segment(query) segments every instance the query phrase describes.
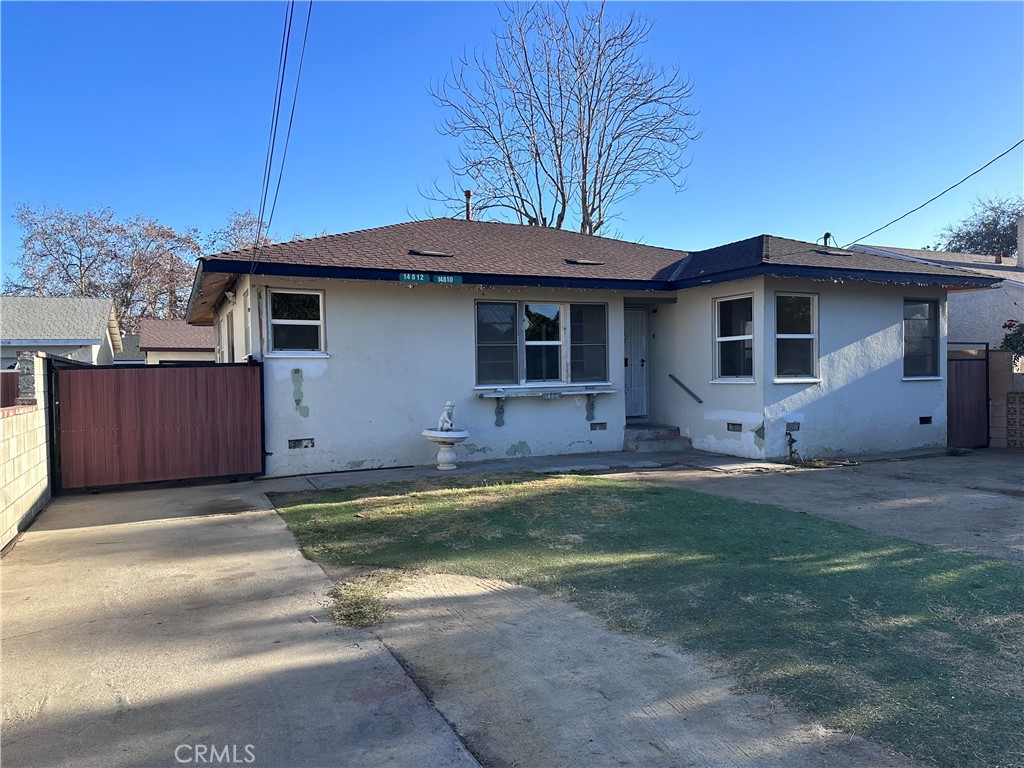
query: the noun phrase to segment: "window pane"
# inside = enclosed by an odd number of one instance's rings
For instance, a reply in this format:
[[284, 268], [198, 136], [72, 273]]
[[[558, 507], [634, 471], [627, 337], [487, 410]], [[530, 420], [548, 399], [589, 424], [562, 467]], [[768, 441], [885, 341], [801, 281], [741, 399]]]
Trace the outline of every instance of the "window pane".
[[319, 325], [282, 325], [272, 324], [271, 328], [272, 336], [272, 349], [276, 351], [320, 351]]
[[275, 291], [271, 296], [271, 318], [278, 320], [303, 320], [320, 321], [320, 296], [315, 294], [280, 293]]
[[478, 345], [477, 350], [477, 384], [482, 385], [510, 385], [519, 383], [517, 367], [518, 363], [518, 345]]
[[814, 339], [777, 339], [776, 364], [777, 375], [781, 377], [789, 377], [793, 376], [808, 377], [814, 376]]
[[525, 319], [526, 323], [525, 334], [525, 341], [560, 341], [560, 323], [559, 318], [560, 306], [556, 304], [525, 304]]
[[561, 345], [528, 345], [525, 350], [526, 360], [526, 381], [561, 381], [560, 360]]
[[573, 343], [571, 351], [571, 381], [579, 383], [608, 381], [607, 364], [607, 353], [605, 345], [584, 345], [578, 346]]
[[753, 373], [752, 354], [752, 340], [741, 340], [737, 341], [719, 342], [719, 376], [724, 377], [752, 377]]
[[937, 357], [930, 355], [906, 355], [904, 359], [904, 375], [910, 377], [938, 376]]
[[905, 334], [907, 338], [932, 338], [937, 337], [937, 324], [935, 320], [925, 319], [907, 319], [904, 324], [905, 330]]
[[571, 341], [570, 352], [570, 379], [574, 382], [596, 382], [608, 380], [607, 361], [607, 308], [603, 305], [594, 305], [572, 304], [570, 308]]
[[572, 304], [570, 308], [571, 339], [573, 344], [606, 344], [606, 307], [602, 305], [590, 305]]
[[780, 334], [812, 334], [812, 298], [803, 296], [776, 296], [776, 331]]
[[512, 303], [492, 303], [480, 302], [476, 304], [477, 326], [477, 343], [517, 343], [515, 328], [516, 304]]
[[904, 319], [932, 319], [937, 317], [937, 303], [934, 301], [918, 300], [904, 300]]
[[719, 337], [751, 335], [753, 331], [752, 314], [752, 297], [738, 299], [719, 302]]

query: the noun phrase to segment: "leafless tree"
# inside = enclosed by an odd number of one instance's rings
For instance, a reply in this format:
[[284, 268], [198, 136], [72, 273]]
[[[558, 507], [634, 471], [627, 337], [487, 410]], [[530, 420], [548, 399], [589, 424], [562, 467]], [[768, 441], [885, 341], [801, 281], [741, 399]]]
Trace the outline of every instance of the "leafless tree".
[[449, 190], [436, 183], [424, 196], [459, 212], [464, 204], [462, 188], [474, 188], [476, 211], [509, 212], [520, 222], [560, 228], [574, 221], [582, 233], [596, 234], [606, 227], [622, 201], [653, 181], [664, 178], [681, 190], [685, 149], [700, 135], [695, 122], [696, 110], [689, 105], [694, 86], [676, 70], [648, 63], [642, 54], [653, 24], [648, 18], [633, 12], [617, 18], [606, 17], [604, 4], [571, 11], [568, 2], [505, 5], [491, 55], [477, 51], [459, 58], [446, 78], [431, 87], [430, 94], [446, 114], [439, 131], [461, 141], [457, 159], [447, 161], [453, 184]]
[[991, 255], [998, 252], [1007, 257], [1021, 256], [1017, 239], [1017, 217], [1024, 214], [1024, 197], [1015, 196], [978, 198], [972, 206], [971, 212], [962, 220], [945, 228], [940, 234], [940, 242], [937, 247], [947, 251]]
[[261, 223], [257, 215], [250, 209], [242, 211], [232, 210], [227, 223], [223, 228], [213, 230], [203, 241], [203, 249], [209, 254], [231, 251], [239, 251], [252, 250], [256, 244], [258, 231], [259, 233], [259, 246], [267, 246], [278, 239], [270, 237], [265, 223]]
[[21, 275], [5, 277], [4, 292], [15, 295], [99, 297], [112, 299], [122, 330], [134, 333], [141, 317], [182, 318], [191, 285], [193, 264], [200, 251], [193, 233], [179, 234], [151, 219], [136, 217], [127, 221], [118, 221], [110, 209], [98, 208], [76, 213], [60, 207], [52, 209], [19, 205], [14, 216], [22, 231], [22, 249], [14, 265]]

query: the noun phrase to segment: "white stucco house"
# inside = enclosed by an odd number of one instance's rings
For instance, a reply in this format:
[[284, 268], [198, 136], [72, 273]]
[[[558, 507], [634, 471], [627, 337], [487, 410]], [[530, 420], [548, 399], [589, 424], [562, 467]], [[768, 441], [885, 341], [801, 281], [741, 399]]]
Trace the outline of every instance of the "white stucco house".
[[99, 298], [0, 296], [0, 366], [5, 369], [16, 364], [18, 351], [39, 351], [93, 365], [107, 365], [113, 362], [114, 354], [122, 351], [121, 335], [112, 300]]
[[420, 437], [420, 431], [435, 424], [444, 401], [455, 402], [455, 424], [472, 435], [459, 449], [460, 460], [621, 450], [635, 425], [654, 424], [673, 426], [697, 448], [752, 458], [786, 458], [791, 434], [803, 458], [946, 445], [947, 290], [990, 288], [998, 279], [956, 269], [762, 235], [704, 251], [684, 252], [539, 227], [453, 219], [434, 219], [267, 246], [253, 264], [250, 251], [222, 253], [200, 259], [187, 312], [188, 323], [217, 327], [234, 360], [259, 359], [264, 365], [265, 426], [268, 476], [432, 463], [435, 449]]

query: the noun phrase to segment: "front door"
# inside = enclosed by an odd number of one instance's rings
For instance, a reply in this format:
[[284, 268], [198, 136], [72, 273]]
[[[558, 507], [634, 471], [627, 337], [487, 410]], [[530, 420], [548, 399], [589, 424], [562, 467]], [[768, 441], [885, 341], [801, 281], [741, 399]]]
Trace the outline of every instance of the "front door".
[[644, 309], [627, 309], [625, 310], [624, 327], [624, 347], [625, 361], [624, 383], [626, 418], [643, 418], [648, 416], [647, 352], [647, 315]]

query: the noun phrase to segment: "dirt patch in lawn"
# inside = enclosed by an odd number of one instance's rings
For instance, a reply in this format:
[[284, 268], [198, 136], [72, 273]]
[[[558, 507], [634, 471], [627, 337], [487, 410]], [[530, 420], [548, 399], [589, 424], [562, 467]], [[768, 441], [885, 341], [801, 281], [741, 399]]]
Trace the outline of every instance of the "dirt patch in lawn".
[[[714, 673], [699, 659], [633, 636], [617, 633], [571, 605], [501, 581], [440, 574], [409, 574], [387, 592], [388, 615], [373, 628], [485, 766], [502, 767], [552, 765], [568, 768], [600, 766], [730, 766], [806, 768], [813, 766], [906, 766], [919, 765], [858, 737], [827, 729], [799, 717], [766, 696], [733, 693], [731, 677]], [[622, 595], [608, 594], [608, 601], [622, 600]]]

